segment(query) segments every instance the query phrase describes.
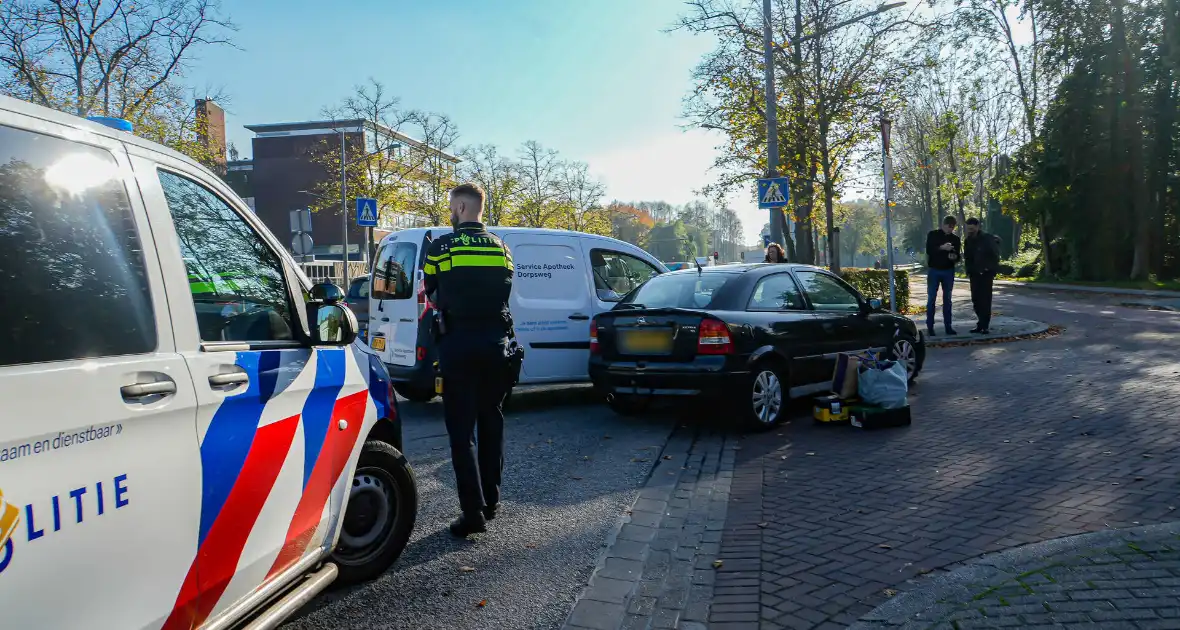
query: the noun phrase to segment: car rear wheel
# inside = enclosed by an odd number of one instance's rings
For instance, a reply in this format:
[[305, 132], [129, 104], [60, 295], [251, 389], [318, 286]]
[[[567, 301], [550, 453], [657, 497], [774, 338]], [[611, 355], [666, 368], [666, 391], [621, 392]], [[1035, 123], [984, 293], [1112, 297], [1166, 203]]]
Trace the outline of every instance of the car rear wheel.
[[425, 403], [434, 399], [436, 394], [433, 388], [417, 386], [402, 383], [393, 384], [396, 393], [409, 401], [419, 403]]
[[903, 364], [906, 368], [908, 382], [912, 384], [922, 369], [923, 356], [922, 349], [916, 340], [909, 336], [903, 334], [895, 338], [888, 354], [890, 358]]
[[754, 430], [767, 430], [779, 424], [785, 419], [787, 403], [787, 391], [784, 371], [772, 363], [763, 363], [752, 369], [750, 383], [746, 393], [748, 423]]
[[331, 557], [339, 568], [338, 584], [348, 585], [370, 580], [384, 573], [400, 555], [406, 546], [415, 524], [418, 505], [418, 494], [414, 473], [404, 455], [390, 444], [372, 440], [365, 443], [352, 480], [338, 544]]

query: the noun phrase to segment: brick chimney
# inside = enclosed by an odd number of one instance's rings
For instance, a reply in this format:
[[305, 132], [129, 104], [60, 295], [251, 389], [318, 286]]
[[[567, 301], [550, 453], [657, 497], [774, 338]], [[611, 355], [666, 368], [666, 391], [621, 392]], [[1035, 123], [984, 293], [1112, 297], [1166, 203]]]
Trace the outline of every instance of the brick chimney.
[[199, 98], [196, 102], [196, 112], [198, 140], [209, 152], [212, 157], [212, 164], [205, 164], [220, 175], [224, 176], [226, 172], [226, 138], [225, 115], [224, 110], [212, 100]]

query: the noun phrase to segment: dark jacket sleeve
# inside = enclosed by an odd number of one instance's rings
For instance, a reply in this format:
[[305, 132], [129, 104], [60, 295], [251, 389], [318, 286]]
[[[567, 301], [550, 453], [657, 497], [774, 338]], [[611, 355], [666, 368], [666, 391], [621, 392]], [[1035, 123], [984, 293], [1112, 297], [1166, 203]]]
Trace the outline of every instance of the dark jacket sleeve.
[[927, 261], [929, 261], [934, 255], [937, 250], [934, 238], [936, 231], [932, 231], [928, 233], [926, 241], [926, 249]]
[[993, 274], [997, 274], [1000, 261], [999, 239], [991, 234], [986, 234], [981, 245], [982, 250], [982, 266], [985, 273]]

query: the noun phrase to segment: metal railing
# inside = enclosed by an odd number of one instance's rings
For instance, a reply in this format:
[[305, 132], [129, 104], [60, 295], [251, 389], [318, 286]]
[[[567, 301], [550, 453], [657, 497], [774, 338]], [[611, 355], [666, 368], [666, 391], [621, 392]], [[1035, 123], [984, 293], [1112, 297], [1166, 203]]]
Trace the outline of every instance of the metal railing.
[[[329, 282], [338, 286], [347, 291], [348, 288], [343, 286], [343, 261], [321, 261], [309, 263], [300, 263], [301, 268], [313, 283]], [[349, 277], [353, 279], [369, 276], [369, 269], [367, 263], [363, 262], [349, 262]]]

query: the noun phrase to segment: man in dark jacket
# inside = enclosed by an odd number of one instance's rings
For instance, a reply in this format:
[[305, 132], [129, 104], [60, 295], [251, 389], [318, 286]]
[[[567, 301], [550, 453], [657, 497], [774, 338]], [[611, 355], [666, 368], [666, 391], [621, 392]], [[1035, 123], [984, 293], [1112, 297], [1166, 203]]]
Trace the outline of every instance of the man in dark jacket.
[[955, 268], [960, 257], [962, 248], [960, 238], [953, 233], [958, 221], [952, 216], [946, 216], [940, 228], [929, 232], [926, 242], [928, 287], [927, 302], [927, 333], [934, 335], [935, 308], [938, 290], [941, 286], [943, 297], [943, 315], [945, 331], [949, 335], [956, 334], [952, 326], [952, 294], [955, 277]]
[[[450, 191], [450, 207], [455, 231], [435, 239], [429, 247], [424, 268], [425, 293], [432, 297], [441, 316], [438, 345], [439, 366], [443, 380], [443, 407], [462, 515], [450, 525], [450, 533], [461, 538], [486, 531], [486, 521], [494, 519], [499, 506], [503, 462], [504, 420], [501, 406], [512, 384], [511, 363], [512, 318], [509, 305], [514, 269], [510, 249], [483, 225], [484, 190], [472, 184], [461, 184]], [[478, 454], [475, 445], [478, 433]]]
[[982, 334], [988, 334], [991, 317], [993, 280], [997, 273], [1000, 260], [999, 239], [981, 230], [979, 218], [971, 218], [966, 221], [966, 239], [964, 245], [964, 257], [966, 269], [969, 278], [973, 308], [978, 320], [977, 326], [970, 332]]

